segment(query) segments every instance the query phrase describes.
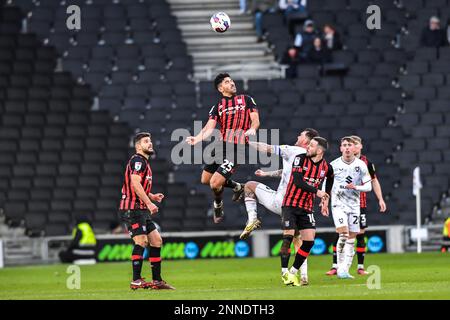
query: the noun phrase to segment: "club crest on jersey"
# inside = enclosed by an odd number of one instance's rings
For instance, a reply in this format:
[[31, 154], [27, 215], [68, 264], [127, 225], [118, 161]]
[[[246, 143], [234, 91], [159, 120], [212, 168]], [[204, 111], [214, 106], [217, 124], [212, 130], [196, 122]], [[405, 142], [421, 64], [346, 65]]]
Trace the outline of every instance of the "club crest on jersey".
[[321, 170], [320, 176], [321, 178], [325, 177], [325, 172], [326, 174], [325, 170]]
[[135, 170], [139, 171], [142, 167], [142, 163], [140, 162], [136, 162], [134, 166], [135, 168]]
[[355, 166], [355, 171], [358, 172], [360, 172], [360, 168], [358, 165], [356, 168]]

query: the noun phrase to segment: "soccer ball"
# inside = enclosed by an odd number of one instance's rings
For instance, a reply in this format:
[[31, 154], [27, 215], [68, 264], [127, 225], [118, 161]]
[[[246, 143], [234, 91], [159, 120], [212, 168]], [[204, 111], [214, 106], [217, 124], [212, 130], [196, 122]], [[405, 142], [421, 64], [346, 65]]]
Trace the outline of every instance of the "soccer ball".
[[217, 12], [211, 17], [210, 22], [212, 28], [215, 32], [222, 33], [226, 32], [230, 27], [231, 26], [231, 22], [229, 17], [226, 13], [222, 12]]

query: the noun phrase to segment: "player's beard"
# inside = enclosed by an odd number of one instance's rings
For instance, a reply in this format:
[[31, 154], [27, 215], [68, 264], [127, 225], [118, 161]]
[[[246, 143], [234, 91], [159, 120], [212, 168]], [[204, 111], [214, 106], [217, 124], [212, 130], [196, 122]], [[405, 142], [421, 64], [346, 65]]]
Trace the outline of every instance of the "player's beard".
[[154, 154], [154, 150], [153, 149], [149, 149], [145, 150], [144, 148], [143, 152], [147, 155], [150, 156]]

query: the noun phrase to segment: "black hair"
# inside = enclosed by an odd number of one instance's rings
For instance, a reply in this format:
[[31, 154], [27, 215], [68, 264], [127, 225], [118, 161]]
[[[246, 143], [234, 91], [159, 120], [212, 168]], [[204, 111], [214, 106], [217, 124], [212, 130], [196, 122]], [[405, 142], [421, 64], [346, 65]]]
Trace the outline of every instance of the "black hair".
[[319, 147], [320, 146], [324, 151], [325, 152], [327, 150], [329, 146], [328, 147], [328, 142], [325, 138], [317, 136], [312, 139], [313, 140], [317, 141]]
[[319, 136], [319, 132], [316, 130], [312, 128], [305, 128], [307, 129], [302, 130], [306, 132], [306, 136], [307, 136], [309, 140], [313, 140], [312, 139]]
[[151, 137], [151, 134], [147, 132], [140, 132], [136, 134], [133, 140], [135, 146], [142, 138], [148, 137]]
[[221, 73], [217, 75], [214, 80], [214, 85], [216, 89], [217, 90], [218, 90], [218, 86], [222, 83], [222, 81], [226, 78], [231, 76], [227, 73]]

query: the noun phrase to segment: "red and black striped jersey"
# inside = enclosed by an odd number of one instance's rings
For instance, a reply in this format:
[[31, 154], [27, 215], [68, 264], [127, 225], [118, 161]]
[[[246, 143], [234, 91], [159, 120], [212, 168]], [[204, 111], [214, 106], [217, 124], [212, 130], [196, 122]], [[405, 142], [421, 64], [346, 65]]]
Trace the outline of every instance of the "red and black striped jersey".
[[148, 194], [151, 192], [152, 184], [152, 171], [148, 161], [145, 157], [139, 154], [134, 154], [130, 159], [126, 167], [124, 175], [124, 182], [122, 188], [122, 196], [120, 204], [120, 210], [146, 210], [147, 208], [144, 202], [140, 200], [133, 189], [131, 185], [131, 175], [138, 175], [142, 178], [140, 182], [146, 194]]
[[219, 122], [221, 130], [222, 140], [226, 142], [237, 144], [248, 144], [248, 138], [245, 133], [251, 126], [251, 122], [250, 113], [258, 112], [256, 104], [253, 98], [247, 95], [235, 95], [231, 97], [222, 97], [217, 104], [212, 107], [209, 113], [209, 118]]
[[[369, 171], [370, 176], [372, 180], [377, 178], [374, 164], [368, 160], [368, 159], [365, 155], [361, 155], [360, 158], [367, 166]], [[363, 208], [367, 208], [367, 193], [363, 192], [361, 192], [360, 195], [360, 207]]]
[[333, 169], [324, 158], [316, 163], [309, 157], [305, 154], [300, 154], [295, 157], [293, 164], [291, 175], [283, 201], [283, 206], [292, 207], [297, 207], [302, 208], [307, 211], [312, 212], [315, 198], [318, 189], [326, 177], [327, 181], [326, 189], [327, 193], [331, 192], [332, 185], [334, 178]]

